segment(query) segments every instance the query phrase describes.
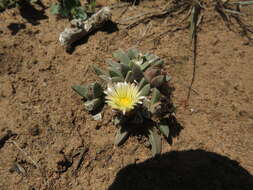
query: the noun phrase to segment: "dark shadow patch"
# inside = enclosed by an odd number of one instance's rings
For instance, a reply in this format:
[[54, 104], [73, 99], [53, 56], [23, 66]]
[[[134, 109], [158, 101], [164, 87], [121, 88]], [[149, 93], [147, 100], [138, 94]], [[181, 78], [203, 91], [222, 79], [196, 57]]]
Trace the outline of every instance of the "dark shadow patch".
[[84, 44], [88, 42], [88, 40], [91, 36], [96, 35], [94, 34], [98, 31], [93, 31], [91, 32], [82, 38], [74, 42], [66, 49], [67, 53], [71, 54], [75, 51], [76, 47], [77, 47]]
[[20, 5], [20, 15], [30, 23], [33, 25], [38, 25], [40, 24], [39, 20], [47, 19], [49, 17], [45, 15], [45, 7], [41, 2], [40, 8], [41, 6], [41, 10], [36, 9], [36, 8], [26, 1], [22, 1]]
[[71, 44], [71, 46], [67, 48], [67, 53], [71, 54], [75, 51], [76, 47], [77, 47], [84, 44], [88, 42], [88, 40], [91, 36], [95, 35], [97, 31], [107, 32], [105, 33], [110, 34], [119, 30], [116, 23], [115, 23], [111, 21], [107, 21], [107, 23], [106, 21], [102, 27], [95, 30], [91, 32], [79, 40], [78, 40]]
[[198, 149], [200, 150], [177, 151], [170, 152], [145, 161], [145, 162], [138, 164], [131, 164], [119, 171], [112, 185], [107, 190], [167, 190], [171, 189], [176, 190], [248, 190], [253, 190], [253, 176], [246, 170], [240, 166], [237, 162], [226, 157], [215, 153], [205, 151]]
[[100, 30], [107, 33], [108, 34], [114, 33], [115, 32], [119, 30], [117, 24], [116, 23], [111, 21], [107, 21], [104, 25]]
[[15, 35], [21, 30], [26, 28], [26, 25], [25, 24], [17, 23], [12, 23], [7, 26], [10, 31], [11, 31], [11, 35]]
[[14, 133], [10, 130], [8, 130], [7, 133], [0, 138], [0, 149], [5, 145], [6, 141], [7, 141], [12, 137], [18, 135]]
[[173, 144], [173, 140], [174, 138], [179, 136], [181, 131], [185, 128], [177, 121], [176, 117], [172, 114], [170, 115], [169, 116], [169, 117], [164, 119], [164, 121], [169, 127], [169, 135], [167, 139], [167, 142], [171, 145]]

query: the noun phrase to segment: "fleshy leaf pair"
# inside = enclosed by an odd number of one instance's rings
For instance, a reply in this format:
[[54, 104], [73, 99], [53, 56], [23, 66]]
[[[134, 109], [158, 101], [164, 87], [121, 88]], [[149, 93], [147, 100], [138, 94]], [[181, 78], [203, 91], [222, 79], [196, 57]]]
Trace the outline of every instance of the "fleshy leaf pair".
[[72, 89], [76, 92], [86, 100], [84, 104], [87, 111], [94, 111], [100, 107], [104, 102], [104, 94], [102, 86], [98, 83], [93, 83], [87, 86], [76, 85], [72, 86]]

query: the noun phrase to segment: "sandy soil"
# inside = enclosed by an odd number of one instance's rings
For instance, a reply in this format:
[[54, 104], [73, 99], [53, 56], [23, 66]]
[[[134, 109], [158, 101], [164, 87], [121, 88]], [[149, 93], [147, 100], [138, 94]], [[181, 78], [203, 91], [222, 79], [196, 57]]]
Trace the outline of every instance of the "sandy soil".
[[[87, 189], [91, 190], [148, 189], [153, 190], [176, 189], [215, 189], [219, 190], [246, 189], [253, 190], [253, 63], [253, 47], [248, 43], [248, 39], [235, 32], [229, 30], [219, 16], [211, 7], [206, 9], [198, 34], [196, 76], [188, 107], [185, 103], [192, 74], [192, 53], [189, 41], [190, 34], [188, 29], [165, 33], [159, 40], [155, 37], [169, 29], [169, 25], [178, 22], [183, 16], [154, 19], [127, 30], [121, 24], [116, 27], [107, 26], [79, 42], [71, 54], [65, 52], [58, 42], [59, 33], [68, 25], [68, 20], [57, 20], [47, 9], [39, 14], [21, 14], [16, 8], [0, 13], [0, 190], [71, 189], [76, 190]], [[90, 115], [84, 111], [80, 97], [72, 91], [71, 84], [86, 84], [97, 79], [88, 67], [94, 63], [104, 67], [106, 58], [111, 58], [112, 52], [120, 48], [125, 49], [137, 46], [141, 51], [153, 53], [165, 59], [167, 72], [172, 75], [173, 101], [176, 108], [177, 127], [171, 129], [171, 143], [163, 142], [163, 153], [161, 157], [152, 159], [150, 150], [135, 137], [131, 137], [122, 147], [114, 147], [114, 137], [116, 129], [111, 122], [109, 109], [106, 111], [101, 122], [94, 121]], [[145, 11], [155, 10], [165, 1], [143, 1], [137, 6], [132, 6], [122, 15], [125, 7], [113, 9], [113, 22], [119, 21], [120, 14], [125, 19]], [[82, 152], [84, 156], [80, 170], [75, 171]], [[253, 17], [248, 17], [247, 22], [253, 25]], [[50, 1], [44, 1], [46, 6], [50, 6]]]

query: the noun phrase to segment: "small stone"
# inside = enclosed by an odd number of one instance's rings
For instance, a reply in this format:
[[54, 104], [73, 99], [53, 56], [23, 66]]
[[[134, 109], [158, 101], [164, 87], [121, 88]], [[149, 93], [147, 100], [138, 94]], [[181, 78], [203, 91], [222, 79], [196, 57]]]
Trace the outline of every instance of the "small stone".
[[93, 119], [96, 121], [101, 121], [102, 119], [102, 115], [103, 114], [99, 113], [95, 115], [94, 114]]

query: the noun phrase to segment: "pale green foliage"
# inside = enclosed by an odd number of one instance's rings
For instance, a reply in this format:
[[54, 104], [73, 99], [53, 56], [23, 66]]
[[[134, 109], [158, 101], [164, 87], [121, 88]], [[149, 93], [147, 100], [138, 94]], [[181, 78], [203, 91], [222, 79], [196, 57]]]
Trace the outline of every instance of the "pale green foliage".
[[88, 16], [87, 13], [94, 13], [95, 11], [95, 7], [96, 5], [95, 0], [85, 6], [82, 6], [80, 0], [59, 0], [58, 3], [51, 5], [50, 9], [51, 13], [59, 16], [63, 18], [76, 19], [86, 20]]
[[52, 14], [59, 15], [60, 17], [72, 19], [80, 19], [84, 20], [87, 19], [87, 15], [85, 10], [84, 7], [81, 6], [80, 0], [59, 0], [59, 2], [55, 4], [51, 5], [50, 10]]
[[94, 72], [103, 80], [100, 86], [97, 82], [87, 86], [72, 86], [73, 89], [86, 100], [85, 105], [86, 110], [90, 111], [94, 111], [102, 104], [101, 102], [105, 100], [105, 95], [102, 86], [105, 88], [110, 84], [121, 82], [135, 83], [141, 93], [141, 95], [145, 97], [142, 103], [137, 105], [125, 115], [119, 111], [114, 115], [113, 122], [118, 128], [115, 140], [115, 145], [120, 145], [124, 143], [127, 138], [131, 133], [131, 129], [141, 127], [147, 132], [143, 132], [147, 136], [152, 147], [152, 154], [155, 155], [161, 153], [161, 134], [166, 138], [169, 138], [169, 128], [168, 123], [164, 122], [166, 119], [173, 111], [169, 96], [168, 89], [169, 89], [168, 82], [170, 80], [170, 76], [166, 75], [163, 69], [164, 63], [158, 56], [149, 53], [145, 54], [140, 53], [137, 49], [130, 49], [126, 52], [119, 50], [113, 53], [114, 60], [110, 59], [106, 60], [108, 67], [106, 72], [99, 67], [95, 65], [92, 66]]

